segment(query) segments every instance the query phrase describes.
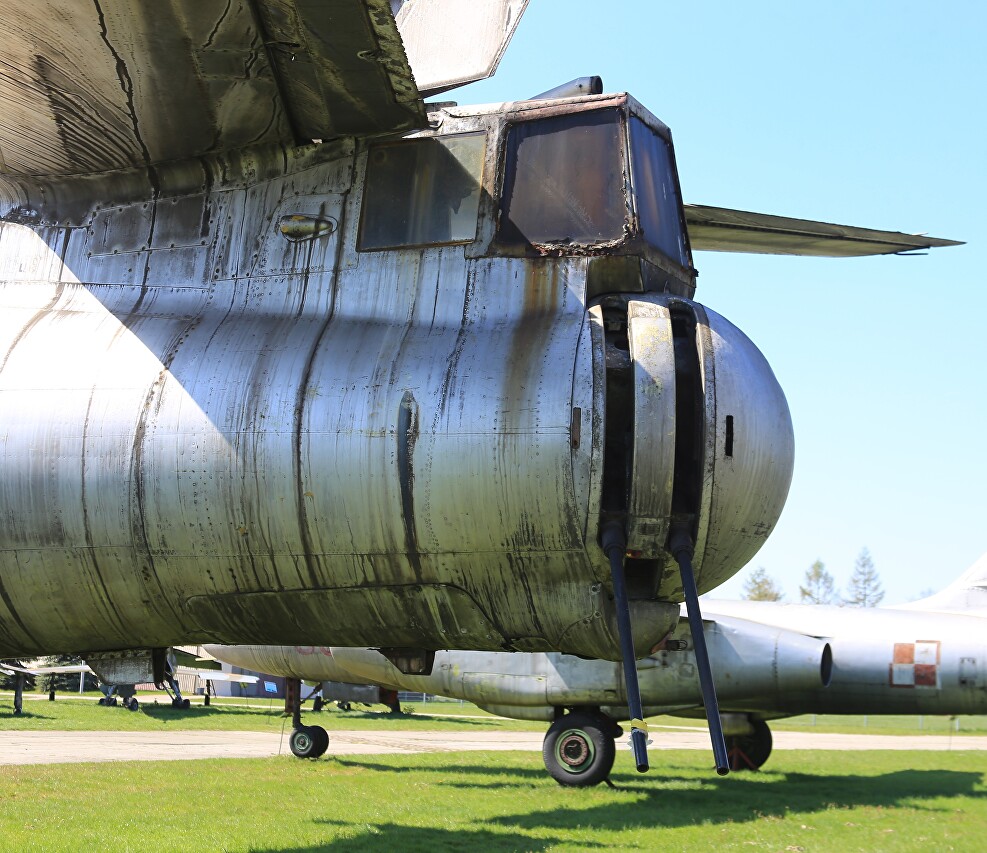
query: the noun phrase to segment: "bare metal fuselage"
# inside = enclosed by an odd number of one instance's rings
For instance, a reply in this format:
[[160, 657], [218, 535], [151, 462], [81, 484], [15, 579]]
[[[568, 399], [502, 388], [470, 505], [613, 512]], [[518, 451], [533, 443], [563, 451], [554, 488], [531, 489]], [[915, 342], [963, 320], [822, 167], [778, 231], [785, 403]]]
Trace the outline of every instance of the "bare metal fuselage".
[[[513, 110], [450, 111], [441, 116], [442, 133], [487, 133], [475, 240], [460, 244], [358, 252], [367, 147], [353, 139], [301, 149], [264, 148], [130, 172], [9, 185], [6, 221], [0, 223], [0, 397], [3, 409], [0, 497], [4, 518], [0, 556], [0, 656], [171, 645], [180, 642], [324, 643], [426, 648], [548, 649], [619, 658], [607, 563], [598, 546], [607, 408], [608, 333], [598, 292], [620, 291], [635, 377], [626, 414], [634, 428], [627, 522], [640, 564], [632, 599], [640, 654], [660, 640], [677, 621], [680, 583], [664, 544], [671, 507], [675, 419], [669, 311], [690, 312], [700, 373], [695, 532], [699, 590], [713, 588], [746, 562], [767, 535], [784, 502], [791, 470], [791, 426], [783, 397], [762, 357], [733, 326], [690, 300], [692, 275], [650, 293], [643, 259], [627, 256], [603, 269], [608, 250], [506, 254], [493, 248], [505, 121], [532, 107], [518, 104]], [[645, 115], [628, 97], [588, 101]]]

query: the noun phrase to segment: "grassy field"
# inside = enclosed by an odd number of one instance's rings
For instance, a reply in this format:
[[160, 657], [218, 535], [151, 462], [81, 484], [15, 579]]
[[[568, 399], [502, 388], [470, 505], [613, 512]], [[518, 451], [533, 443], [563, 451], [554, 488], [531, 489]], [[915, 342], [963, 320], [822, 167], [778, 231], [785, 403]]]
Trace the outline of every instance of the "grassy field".
[[981, 851], [987, 818], [987, 780], [982, 753], [776, 753], [767, 771], [716, 778], [707, 755], [696, 752], [668, 751], [655, 754], [651, 774], [635, 774], [628, 752], [621, 750], [613, 776], [617, 788], [563, 789], [545, 775], [539, 755], [520, 753], [353, 757], [303, 762], [290, 758], [6, 767], [0, 782], [0, 835], [4, 849], [55, 851], [80, 849], [278, 851], [324, 850], [373, 851], [659, 850], [880, 851]]
[[[537, 753], [481, 753], [346, 757], [301, 761], [288, 756], [266, 759], [5, 766], [0, 781], [0, 850], [77, 850], [111, 846], [116, 850], [351, 851], [654, 850], [748, 849], [776, 851], [981, 851], [987, 819], [987, 763], [982, 752], [775, 752], [763, 772], [716, 777], [706, 751], [651, 751], [652, 772], [635, 774], [627, 749], [619, 749], [613, 779], [617, 788], [563, 789], [549, 778]], [[0, 730], [170, 730], [203, 729], [280, 731], [289, 727], [278, 700], [218, 700], [180, 712], [147, 693], [137, 714], [76, 697], [26, 701], [23, 716], [12, 716], [10, 697], [0, 694]], [[415, 713], [397, 716], [378, 710], [306, 712], [305, 719], [332, 729], [545, 729], [544, 724], [502, 720], [459, 702], [406, 703]], [[910, 735], [955, 733], [955, 721], [944, 717], [804, 717], [771, 723], [774, 729]], [[987, 717], [962, 717], [958, 734], [987, 734]], [[660, 716], [653, 725], [702, 726], [702, 722]]]
[[[177, 711], [159, 694], [140, 694], [140, 711], [132, 713], [120, 707], [107, 708], [98, 706], [92, 697], [83, 699], [70, 695], [60, 695], [53, 703], [42, 697], [25, 701], [23, 715], [12, 715], [11, 695], [0, 692], [0, 730], [52, 730], [147, 731], [189, 729], [202, 730], [243, 730], [280, 732], [284, 726], [283, 700], [214, 698], [210, 707], [203, 707], [199, 698], [188, 711]], [[343, 712], [330, 705], [317, 714], [306, 708], [302, 716], [307, 723], [317, 723], [327, 729], [371, 729], [385, 727], [406, 730], [459, 730], [476, 728], [510, 730], [545, 731], [547, 724], [539, 722], [513, 721], [491, 715], [470, 704], [451, 701], [405, 703], [406, 714], [392, 716], [381, 705], [371, 709], [359, 705], [350, 712]], [[935, 716], [805, 716], [770, 722], [773, 730], [914, 735], [924, 734], [987, 735], [987, 717], [977, 716], [954, 718]], [[705, 726], [705, 722], [664, 716], [652, 718], [651, 723], [657, 726]]]

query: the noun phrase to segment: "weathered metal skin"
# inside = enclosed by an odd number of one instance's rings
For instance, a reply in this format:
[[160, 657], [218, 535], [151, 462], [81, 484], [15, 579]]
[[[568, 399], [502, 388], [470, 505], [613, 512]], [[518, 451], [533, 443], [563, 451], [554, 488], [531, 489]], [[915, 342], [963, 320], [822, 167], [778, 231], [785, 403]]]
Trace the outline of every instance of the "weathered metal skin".
[[[607, 407], [604, 341], [590, 279], [600, 253], [509, 257], [493, 244], [504, 124], [529, 112], [613, 105], [645, 115], [626, 95], [433, 114], [434, 135], [478, 130], [488, 134], [478, 229], [473, 243], [357, 252], [366, 145], [353, 139], [300, 149], [267, 147], [101, 176], [8, 180], [0, 192], [8, 206], [0, 226], [0, 508], [0, 656], [166, 646], [181, 642], [370, 645], [399, 647], [550, 650], [610, 659], [620, 657], [606, 561], [597, 544]], [[695, 521], [699, 588], [708, 591], [748, 561], [778, 518], [791, 474], [791, 425], [783, 395], [763, 358], [737, 329], [692, 301], [690, 269], [661, 293], [645, 294], [648, 276], [626, 278], [625, 291], [658, 316], [674, 302], [695, 318], [703, 404], [701, 488]], [[632, 601], [637, 653], [644, 655], [676, 625], [681, 592], [662, 541], [674, 396], [663, 393], [652, 339], [669, 333], [660, 323], [633, 335], [638, 366], [636, 489], [646, 532], [641, 573]], [[285, 222], [312, 222], [311, 236], [281, 226]], [[727, 415], [737, 437], [727, 455]]]

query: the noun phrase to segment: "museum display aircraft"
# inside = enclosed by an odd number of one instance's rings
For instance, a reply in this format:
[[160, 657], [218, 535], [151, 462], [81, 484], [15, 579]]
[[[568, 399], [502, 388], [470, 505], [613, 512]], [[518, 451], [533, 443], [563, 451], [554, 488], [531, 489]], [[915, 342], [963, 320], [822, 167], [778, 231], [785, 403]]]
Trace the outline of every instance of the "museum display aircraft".
[[[761, 768], [772, 750], [769, 720], [804, 714], [987, 714], [987, 553], [945, 590], [924, 600], [896, 607], [865, 608], [704, 599], [704, 627], [732, 770]], [[631, 719], [622, 672], [616, 663], [552, 653], [526, 654], [440, 651], [430, 676], [403, 674], [374, 649], [248, 646], [207, 646], [219, 661], [260, 672], [321, 683], [323, 699], [376, 701], [374, 690], [411, 691], [464, 699], [501, 716], [551, 722], [542, 750], [547, 769], [562, 785], [593, 785], [609, 777], [621, 722]], [[636, 663], [645, 713], [691, 717], [704, 715], [694, 651], [685, 618], [660, 650]], [[309, 758], [328, 748], [329, 738], [320, 726], [298, 726], [291, 742], [294, 754]]]
[[[31, 664], [26, 666], [16, 661], [0, 661], [0, 672], [14, 677], [13, 714], [18, 715], [23, 711], [23, 694], [28, 678], [56, 674], [80, 674], [80, 694], [82, 690], [82, 677], [88, 673], [97, 676], [97, 687], [103, 695], [98, 701], [98, 705], [110, 707], [120, 706], [135, 713], [141, 705], [136, 697], [137, 683], [105, 680], [110, 677], [104, 669], [102, 676], [86, 663], [49, 665], [43, 664]], [[156, 689], [167, 693], [174, 709], [185, 710], [190, 707], [190, 700], [182, 695], [178, 676], [191, 676], [205, 684], [205, 705], [210, 704], [210, 698], [214, 693], [213, 682], [257, 683], [258, 677], [253, 675], [222, 672], [217, 662], [210, 657], [207, 663], [194, 657], [188, 650], [170, 648], [165, 651], [161, 681], [154, 684]], [[49, 690], [49, 699], [55, 700], [55, 687]], [[188, 666], [189, 662], [200, 666]]]
[[[703, 642], [697, 599], [745, 565], [772, 531], [792, 477], [793, 437], [787, 402], [766, 360], [736, 326], [694, 300], [693, 249], [848, 255], [910, 251], [951, 242], [682, 204], [670, 130], [628, 94], [601, 94], [598, 77], [576, 82], [539, 98], [474, 108], [424, 99], [492, 73], [526, 5], [524, 0], [193, 0], [0, 3], [0, 507], [0, 658], [82, 651], [95, 670], [126, 669], [120, 683], [158, 681], [165, 648], [183, 642], [330, 643], [381, 647], [403, 670], [427, 672], [437, 649], [552, 651], [625, 662], [627, 673], [677, 625], [680, 601], [687, 600], [698, 645]], [[699, 651], [713, 727], [718, 719], [705, 655]]]

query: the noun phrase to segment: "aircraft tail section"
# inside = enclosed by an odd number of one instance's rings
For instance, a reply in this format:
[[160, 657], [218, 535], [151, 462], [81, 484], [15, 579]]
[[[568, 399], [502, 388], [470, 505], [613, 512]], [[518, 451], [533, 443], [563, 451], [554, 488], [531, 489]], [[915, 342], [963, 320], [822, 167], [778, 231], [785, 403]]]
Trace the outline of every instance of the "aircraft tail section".
[[976, 561], [957, 579], [940, 592], [909, 605], [909, 609], [915, 609], [931, 611], [962, 612], [987, 616], [987, 552]]

